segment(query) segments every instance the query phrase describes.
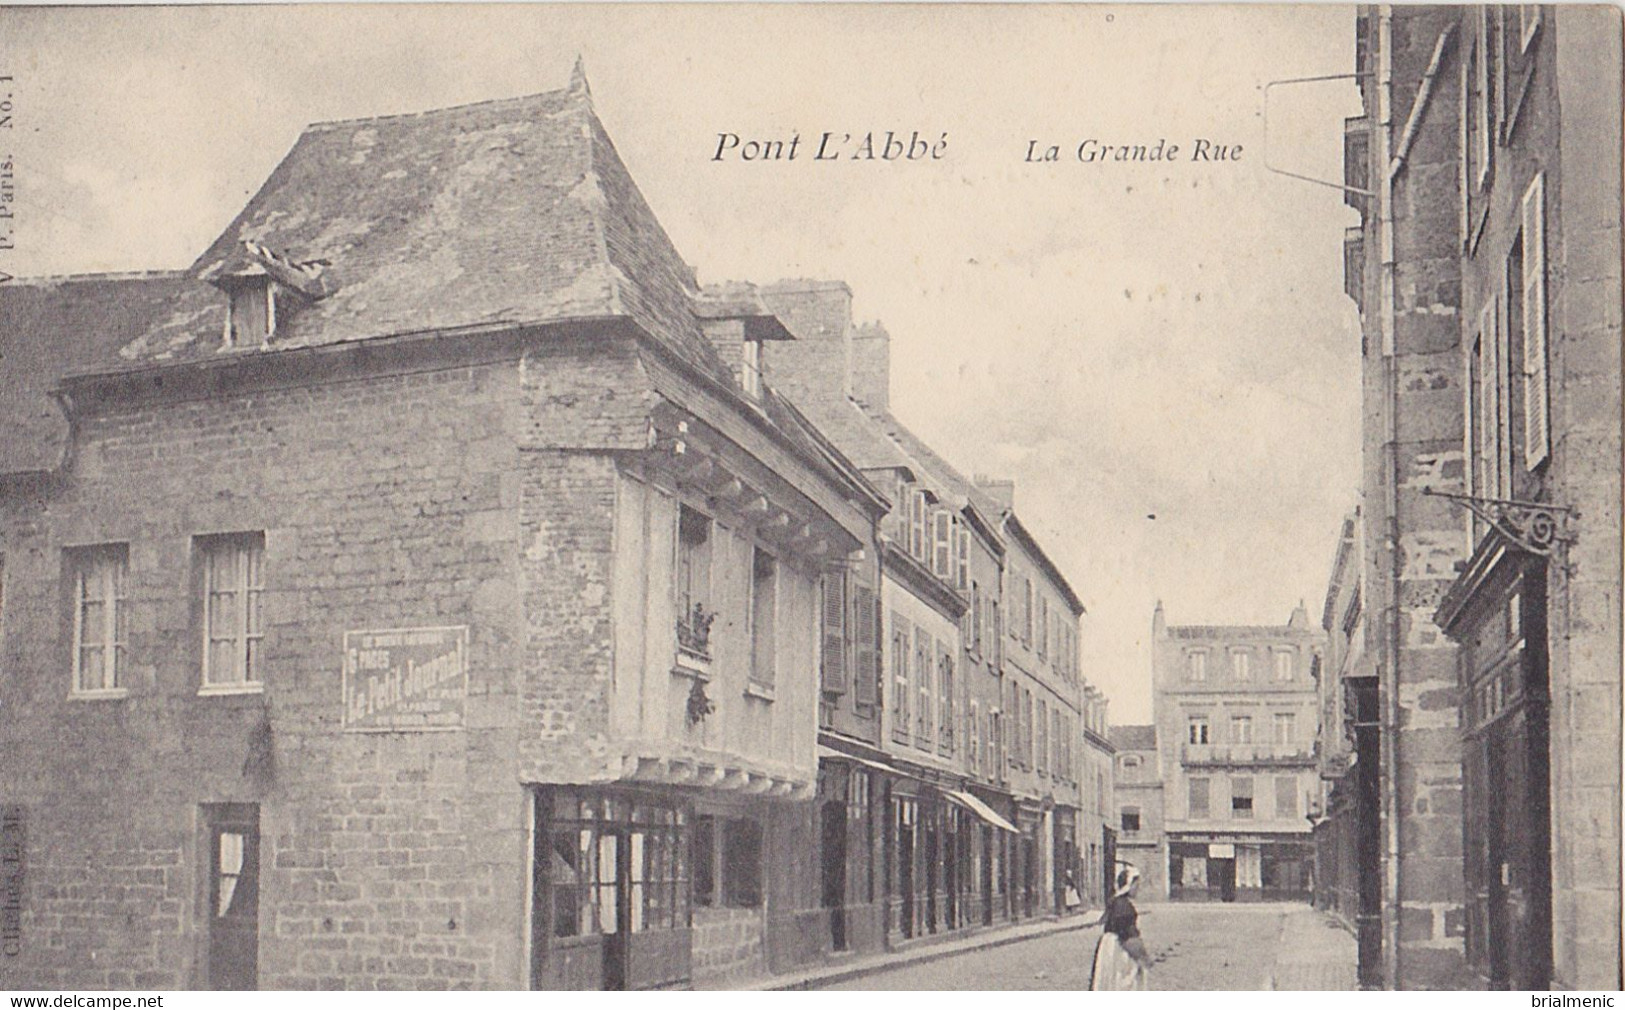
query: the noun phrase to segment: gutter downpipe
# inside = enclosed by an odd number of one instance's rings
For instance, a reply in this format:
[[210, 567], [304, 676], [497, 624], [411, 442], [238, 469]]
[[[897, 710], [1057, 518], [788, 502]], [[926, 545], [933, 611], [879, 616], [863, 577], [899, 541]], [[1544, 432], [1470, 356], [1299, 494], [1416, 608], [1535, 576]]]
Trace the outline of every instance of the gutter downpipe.
[[1392, 6], [1379, 7], [1377, 164], [1381, 173], [1377, 223], [1380, 257], [1379, 307], [1385, 388], [1389, 403], [1385, 418], [1387, 543], [1391, 570], [1388, 580], [1389, 684], [1382, 685], [1381, 764], [1388, 777], [1388, 788], [1382, 791], [1382, 819], [1384, 827], [1383, 880], [1383, 985], [1390, 990], [1398, 989], [1400, 886], [1398, 859], [1400, 847], [1397, 762], [1399, 749], [1396, 734], [1399, 721], [1399, 657], [1403, 638], [1399, 603], [1400, 569], [1397, 479], [1399, 475], [1397, 436], [1398, 390], [1395, 323], [1395, 261], [1392, 200], [1397, 166], [1390, 165], [1389, 148], [1393, 112]]
[[1402, 473], [1398, 435], [1400, 379], [1397, 361], [1396, 316], [1396, 261], [1393, 219], [1394, 182], [1403, 169], [1456, 29], [1450, 25], [1440, 34], [1406, 121], [1397, 152], [1389, 154], [1393, 118], [1392, 5], [1382, 5], [1379, 22], [1379, 128], [1377, 132], [1377, 160], [1381, 170], [1378, 222], [1381, 261], [1379, 306], [1386, 390], [1389, 402], [1385, 424], [1387, 479], [1385, 493], [1388, 520], [1389, 580], [1388, 619], [1390, 684], [1382, 690], [1381, 763], [1388, 776], [1389, 788], [1383, 791], [1382, 814], [1384, 825], [1384, 985], [1390, 990], [1399, 990], [1402, 971], [1398, 924], [1402, 908], [1400, 871], [1401, 833], [1398, 812], [1406, 807], [1400, 795], [1398, 726], [1400, 722], [1401, 651], [1404, 641], [1400, 593], [1402, 570], [1398, 488]]

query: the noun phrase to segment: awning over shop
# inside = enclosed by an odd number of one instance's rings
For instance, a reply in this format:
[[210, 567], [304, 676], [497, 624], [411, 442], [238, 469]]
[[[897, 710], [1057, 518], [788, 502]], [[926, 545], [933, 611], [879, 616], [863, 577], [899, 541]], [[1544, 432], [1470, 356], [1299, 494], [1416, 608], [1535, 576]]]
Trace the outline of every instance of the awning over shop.
[[817, 753], [820, 760], [840, 760], [866, 766], [893, 774], [898, 774], [898, 769], [883, 763], [843, 752], [823, 745], [818, 745]]
[[984, 802], [968, 792], [953, 790], [944, 790], [943, 795], [951, 801], [971, 811], [994, 827], [1012, 833], [1019, 833], [1015, 826], [1003, 818]]

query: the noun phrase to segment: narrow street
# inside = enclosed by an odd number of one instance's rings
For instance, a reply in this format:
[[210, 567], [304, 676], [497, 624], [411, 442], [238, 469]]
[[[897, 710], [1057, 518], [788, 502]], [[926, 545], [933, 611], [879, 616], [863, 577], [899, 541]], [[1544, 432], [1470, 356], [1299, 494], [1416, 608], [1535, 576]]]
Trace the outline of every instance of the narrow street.
[[[1355, 988], [1355, 944], [1351, 935], [1322, 913], [1298, 904], [1142, 904], [1140, 929], [1156, 961], [1151, 988], [1159, 990], [1326, 990]], [[831, 988], [857, 990], [963, 989], [1022, 990], [1073, 990], [1087, 987], [1098, 928], [1089, 928], [986, 949], [848, 981]]]

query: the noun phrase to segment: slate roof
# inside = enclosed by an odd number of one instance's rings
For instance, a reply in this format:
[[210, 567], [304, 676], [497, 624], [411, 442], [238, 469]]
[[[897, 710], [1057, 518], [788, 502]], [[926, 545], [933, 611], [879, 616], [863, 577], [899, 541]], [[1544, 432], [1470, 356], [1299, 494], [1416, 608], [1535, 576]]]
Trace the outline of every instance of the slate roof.
[[632, 320], [686, 362], [732, 384], [732, 375], [704, 338], [691, 300], [698, 288], [693, 270], [678, 254], [625, 168], [593, 108], [579, 67], [568, 89], [426, 112], [311, 125], [230, 225], [186, 272], [196, 281], [183, 288], [149, 329], [122, 347], [121, 358], [130, 366], [210, 357], [219, 349], [226, 298], [206, 281], [240, 259], [246, 242], [293, 263], [321, 262], [322, 294], [279, 322], [272, 349], [323, 345], [401, 334], [615, 317]]
[[68, 432], [66, 421], [48, 393], [61, 375], [70, 370], [118, 366], [118, 349], [139, 335], [182, 289], [194, 283], [182, 272], [92, 275], [51, 278], [16, 279], [0, 285], [0, 474], [54, 469], [60, 461]]
[[1155, 725], [1123, 725], [1109, 727], [1109, 740], [1117, 751], [1154, 751], [1157, 746]]

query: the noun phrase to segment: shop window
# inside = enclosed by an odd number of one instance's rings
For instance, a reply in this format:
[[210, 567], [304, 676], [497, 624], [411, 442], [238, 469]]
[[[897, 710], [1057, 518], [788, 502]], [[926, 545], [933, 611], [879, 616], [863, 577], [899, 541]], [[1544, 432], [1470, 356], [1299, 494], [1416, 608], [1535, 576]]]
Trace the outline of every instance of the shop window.
[[73, 671], [72, 690], [74, 694], [109, 696], [124, 693], [123, 666], [125, 615], [124, 587], [128, 565], [128, 546], [124, 543], [69, 550], [65, 558], [73, 593]]
[[716, 901], [716, 822], [714, 817], [707, 815], [697, 815], [694, 819], [691, 834], [691, 854], [690, 859], [693, 881], [693, 902], [697, 907], [711, 907]]
[[761, 824], [751, 819], [734, 819], [726, 822], [723, 833], [721, 858], [724, 902], [730, 907], [743, 908], [761, 907], [762, 899], [762, 856], [763, 836]]

